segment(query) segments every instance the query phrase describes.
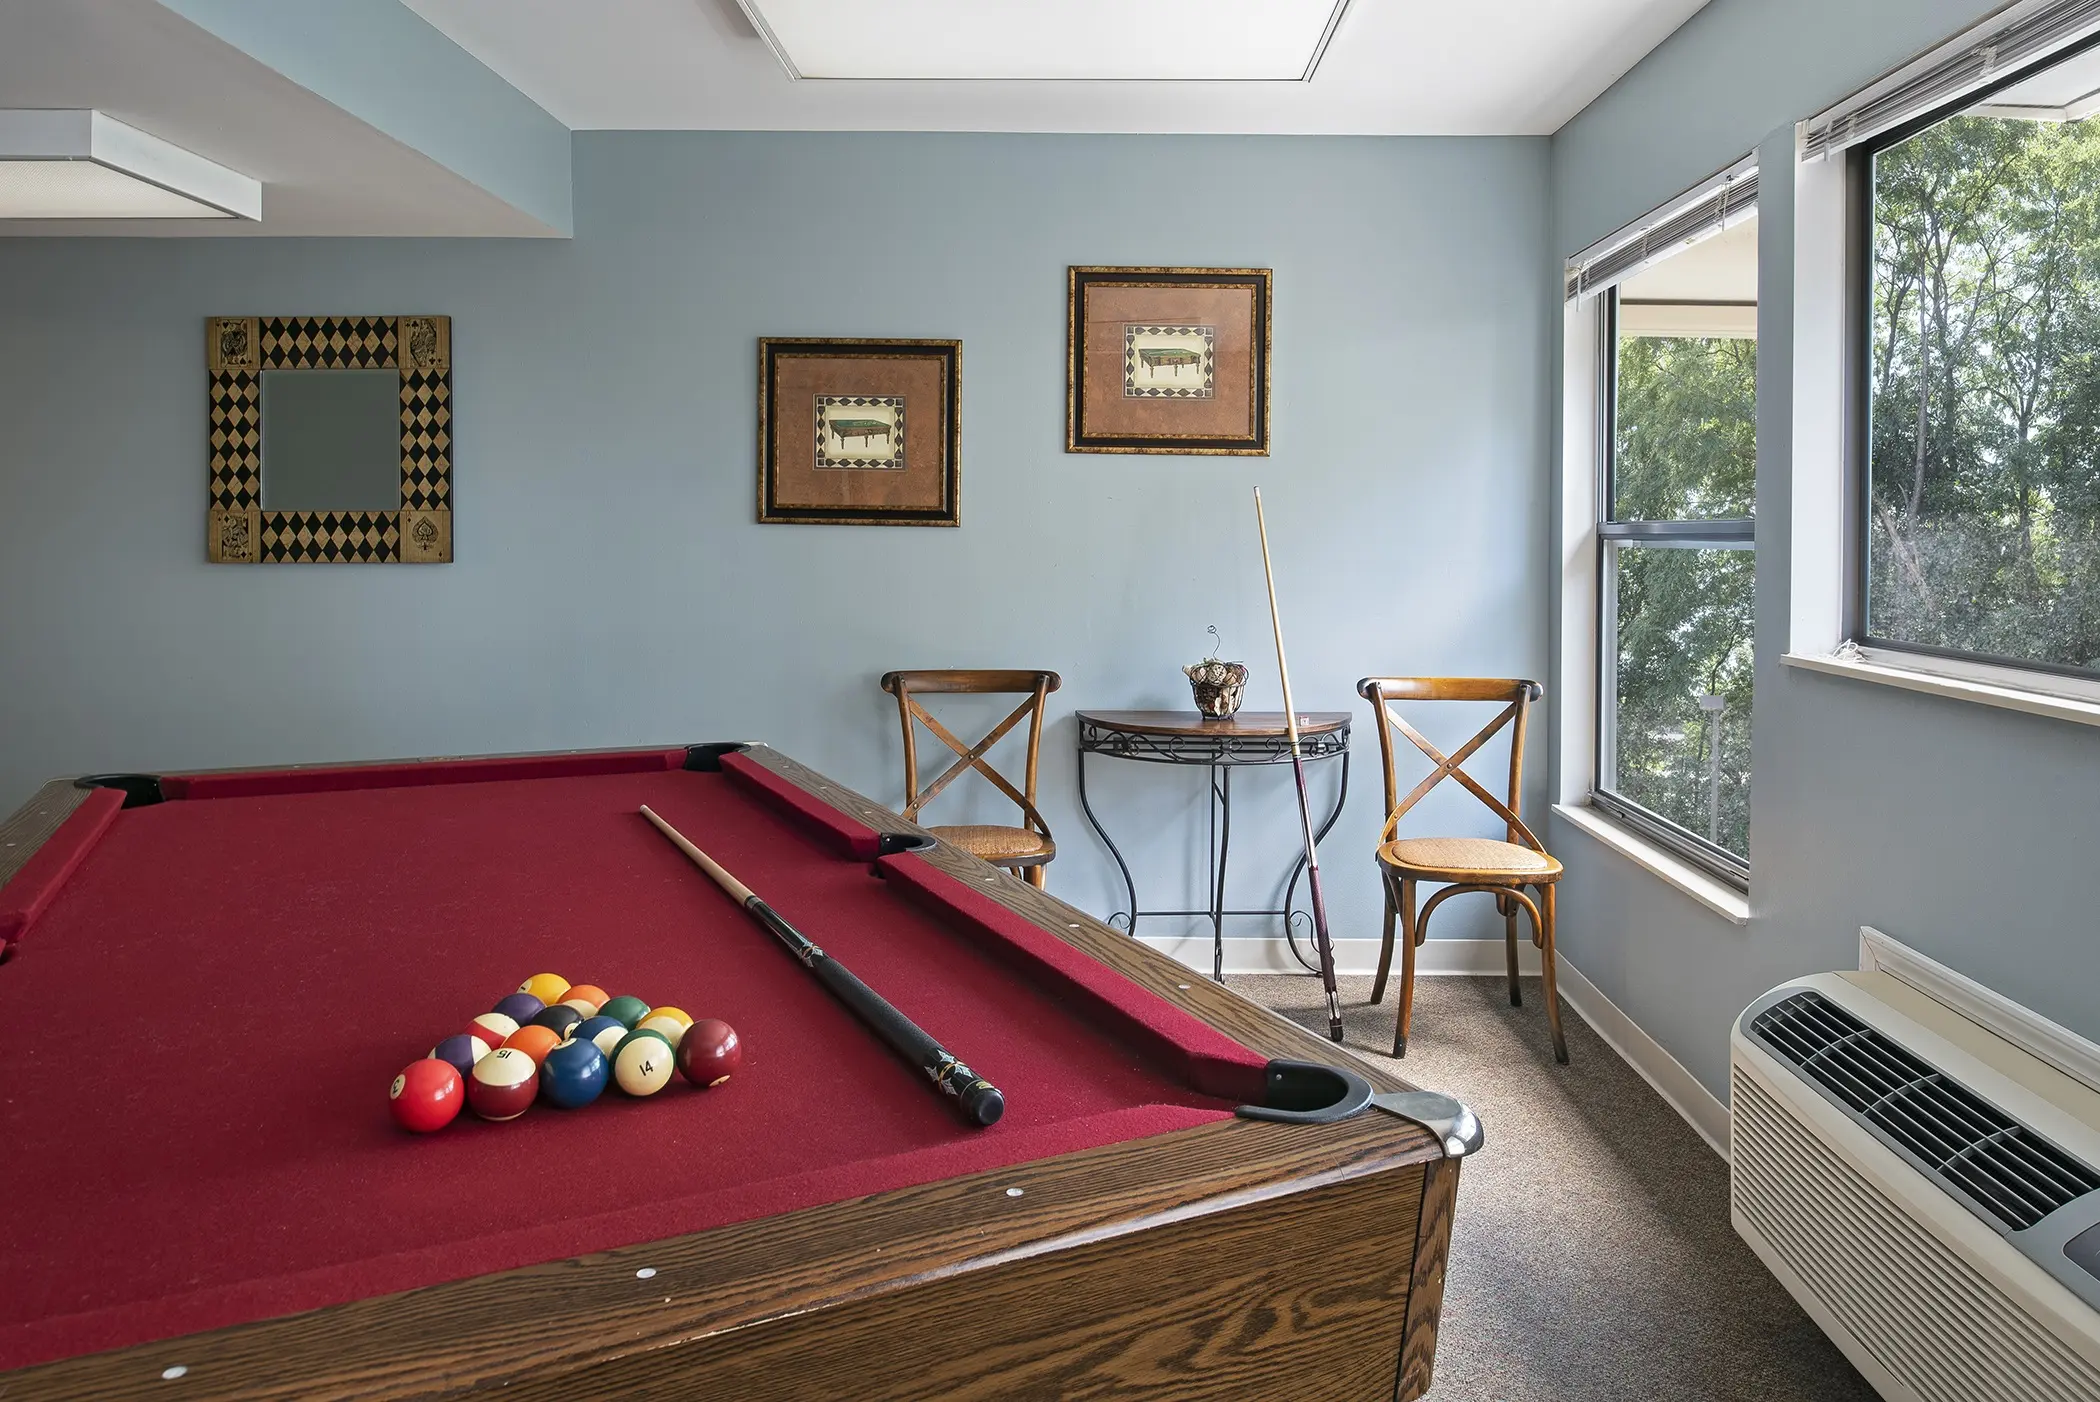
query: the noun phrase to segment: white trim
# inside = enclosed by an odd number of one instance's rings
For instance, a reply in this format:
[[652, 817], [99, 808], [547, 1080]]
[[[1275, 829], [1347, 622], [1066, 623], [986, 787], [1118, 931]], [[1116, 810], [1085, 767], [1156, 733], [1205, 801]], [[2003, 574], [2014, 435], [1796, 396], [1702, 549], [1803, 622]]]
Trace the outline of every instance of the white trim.
[[1570, 824], [1735, 925], [1747, 925], [1751, 913], [1747, 896], [1657, 845], [1645, 841], [1588, 805], [1554, 804], [1553, 812]]
[[1829, 652], [1843, 640], [1847, 558], [1846, 437], [1849, 348], [1845, 312], [1847, 303], [1848, 195], [1844, 163], [1797, 164], [1795, 177], [1793, 379], [1790, 538], [1790, 599], [1786, 648], [1796, 652]]
[[1870, 926], [1860, 927], [1859, 969], [1890, 975], [2088, 1087], [2100, 1092], [2100, 1046]]
[[[1498, 975], [1506, 973], [1504, 940], [1498, 939], [1430, 939], [1417, 948], [1417, 976]], [[1227, 974], [1307, 973], [1280, 938], [1226, 937], [1224, 967]], [[1139, 937], [1143, 943], [1170, 956], [1207, 978], [1214, 959], [1210, 935], [1163, 936], [1148, 934]], [[1365, 975], [1375, 973], [1381, 941], [1373, 939], [1338, 939], [1333, 942], [1338, 974]], [[1526, 936], [1519, 941], [1519, 973], [1534, 976], [1539, 972], [1538, 952]], [[1397, 978], [1401, 959], [1396, 948], [1391, 976]], [[1309, 948], [1301, 938], [1301, 948]]]
[[1558, 989], [1566, 1003], [1699, 1134], [1712, 1150], [1725, 1160], [1728, 1156], [1729, 1113], [1726, 1105], [1563, 956], [1556, 960]]
[[[2086, 725], [2100, 725], [2100, 701], [1954, 675], [1946, 664], [1959, 663], [1958, 659], [1929, 659], [1916, 655], [1854, 649], [1860, 656], [1816, 655], [1790, 652], [1781, 657], [1784, 665], [1835, 676]], [[2078, 680], [2003, 668], [1992, 670], [2034, 681], [2075, 686]], [[1905, 665], [1891, 665], [1891, 656], [1903, 656]], [[1927, 660], [1936, 665], [1927, 671]]]
[[1573, 803], [1584, 799], [1594, 788], [1598, 643], [1597, 523], [1601, 514], [1599, 445], [1600, 359], [1604, 298], [1582, 298], [1567, 304], [1564, 315], [1562, 456], [1560, 492], [1561, 618], [1560, 622], [1554, 786], [1557, 800]]

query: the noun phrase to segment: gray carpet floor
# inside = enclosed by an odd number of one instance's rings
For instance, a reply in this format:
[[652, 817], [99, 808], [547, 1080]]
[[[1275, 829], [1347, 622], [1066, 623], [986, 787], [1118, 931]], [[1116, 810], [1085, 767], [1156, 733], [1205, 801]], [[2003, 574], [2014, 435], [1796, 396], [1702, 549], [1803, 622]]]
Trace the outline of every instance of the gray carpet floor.
[[[1523, 1008], [1512, 1008], [1500, 978], [1438, 977], [1419, 981], [1408, 1058], [1390, 1060], [1393, 1004], [1368, 1007], [1369, 978], [1343, 979], [1347, 1045], [1416, 1084], [1455, 1094], [1475, 1109], [1485, 1126], [1485, 1147], [1463, 1167], [1431, 1402], [1627, 1402], [1632, 1399], [1872, 1402], [1874, 1393], [1753, 1256], [1729, 1225], [1727, 1166], [1683, 1120], [1572, 1011], [1562, 1007], [1572, 1064], [1553, 1063], [1538, 980], [1525, 979]], [[1327, 1019], [1316, 978], [1279, 975], [1231, 977], [1231, 987], [1324, 1034]]]

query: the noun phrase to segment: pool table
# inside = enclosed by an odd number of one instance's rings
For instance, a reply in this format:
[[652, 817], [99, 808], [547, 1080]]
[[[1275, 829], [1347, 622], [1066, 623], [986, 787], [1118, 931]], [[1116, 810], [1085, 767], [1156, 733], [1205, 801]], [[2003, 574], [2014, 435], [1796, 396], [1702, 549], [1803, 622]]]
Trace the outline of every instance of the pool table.
[[[430, 1398], [488, 1389], [512, 1398], [1031, 1398], [1408, 1399], [1428, 1388], [1462, 1142], [1389, 1110], [1409, 1088], [1360, 1064], [1325, 1074], [1299, 1065], [1348, 1055], [765, 746], [703, 746], [54, 781], [0, 827], [0, 1191], [0, 1396]], [[385, 1090], [397, 1070], [541, 970], [731, 1022], [745, 1042], [746, 1065], [724, 1085], [597, 1102], [412, 1136], [392, 1124]], [[1005, 1093], [1005, 1118], [973, 1129], [644, 819], [647, 803]]]

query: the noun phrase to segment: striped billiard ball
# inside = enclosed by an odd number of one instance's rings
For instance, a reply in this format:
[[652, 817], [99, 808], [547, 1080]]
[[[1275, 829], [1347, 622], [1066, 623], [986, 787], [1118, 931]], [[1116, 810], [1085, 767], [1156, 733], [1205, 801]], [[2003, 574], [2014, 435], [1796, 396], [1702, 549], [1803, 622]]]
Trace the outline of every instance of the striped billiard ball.
[[586, 1018], [596, 1016], [610, 997], [602, 988], [594, 985], [571, 985], [564, 995], [562, 1002], [578, 1006]]
[[487, 1043], [492, 1050], [500, 1046], [509, 1036], [517, 1031], [520, 1024], [517, 1020], [500, 1013], [491, 1012], [477, 1015], [463, 1031], [479, 1037]]
[[429, 1054], [430, 1058], [448, 1063], [455, 1068], [463, 1079], [471, 1073], [473, 1065], [492, 1050], [489, 1044], [478, 1035], [463, 1033], [442, 1039]]
[[571, 1040], [592, 1042], [609, 1061], [621, 1041], [630, 1030], [615, 1018], [600, 1015], [592, 1017], [577, 1025], [569, 1034]]
[[689, 1020], [681, 1021], [679, 1017], [665, 1015], [664, 1010], [653, 1009], [648, 1017], [642, 1020], [635, 1030], [640, 1031], [646, 1030], [659, 1032], [676, 1049], [690, 1024]]
[[655, 1094], [668, 1084], [676, 1070], [675, 1051], [663, 1035], [654, 1031], [637, 1030], [628, 1034], [618, 1046], [612, 1059], [614, 1080], [629, 1096], [644, 1097]]
[[531, 1106], [538, 1089], [538, 1068], [530, 1056], [514, 1048], [499, 1048], [477, 1063], [467, 1086], [468, 1103], [477, 1115], [486, 1120], [500, 1122], [517, 1118]]

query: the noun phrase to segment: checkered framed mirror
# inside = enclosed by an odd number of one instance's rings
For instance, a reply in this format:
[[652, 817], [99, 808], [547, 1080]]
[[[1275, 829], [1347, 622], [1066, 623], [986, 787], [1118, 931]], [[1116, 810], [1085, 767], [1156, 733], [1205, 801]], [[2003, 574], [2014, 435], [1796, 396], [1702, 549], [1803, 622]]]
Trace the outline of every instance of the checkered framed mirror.
[[[206, 553], [212, 563], [444, 563], [452, 561], [452, 465], [450, 319], [444, 316], [391, 317], [213, 317], [206, 322], [209, 375], [210, 473]], [[398, 410], [398, 460], [389, 467], [389, 403]], [[323, 465], [303, 468], [295, 486], [289, 472], [295, 447]], [[383, 373], [392, 371], [399, 391], [389, 397]], [[340, 378], [317, 372], [357, 372]], [[264, 460], [282, 451], [283, 463]]]

